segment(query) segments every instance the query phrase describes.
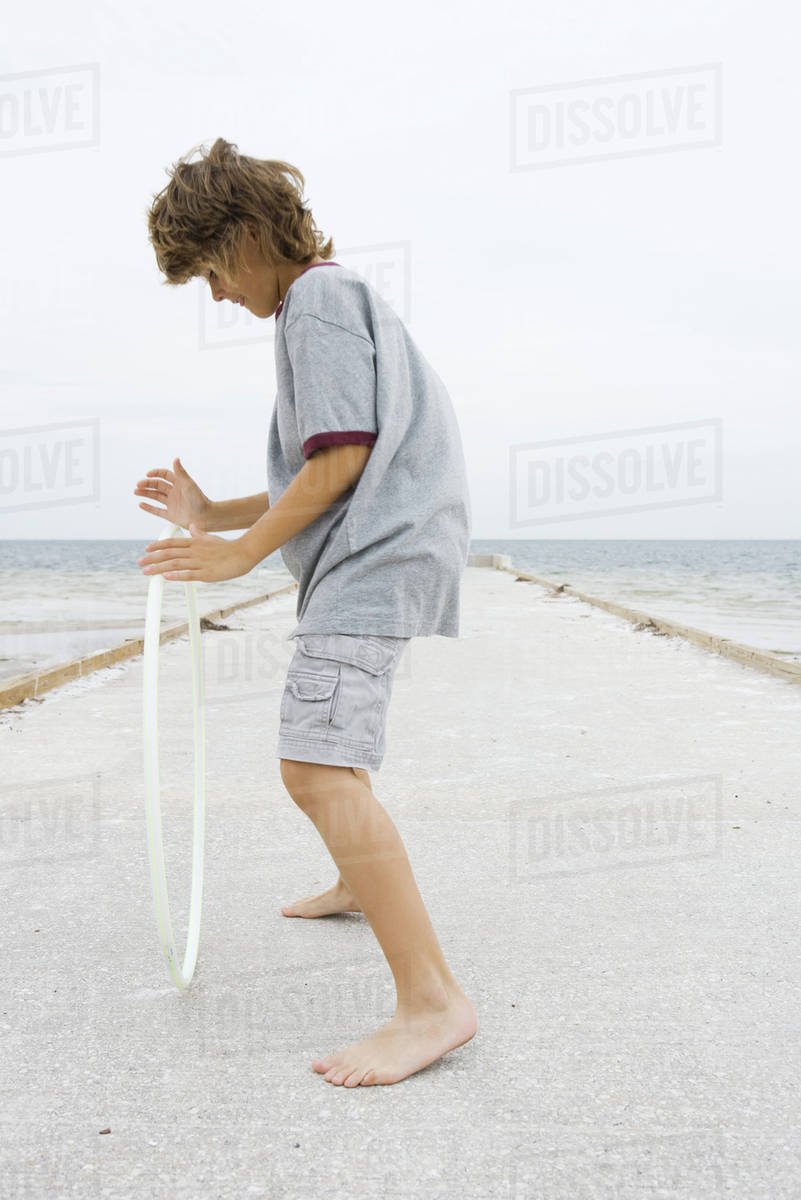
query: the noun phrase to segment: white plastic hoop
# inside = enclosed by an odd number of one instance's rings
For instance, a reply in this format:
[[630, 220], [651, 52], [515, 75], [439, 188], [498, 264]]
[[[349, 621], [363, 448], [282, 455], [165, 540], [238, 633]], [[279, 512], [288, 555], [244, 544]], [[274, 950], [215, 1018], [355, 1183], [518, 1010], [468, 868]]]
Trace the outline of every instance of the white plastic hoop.
[[[187, 941], [183, 965], [179, 967], [170, 916], [162, 838], [158, 746], [158, 668], [163, 574], [154, 574], [150, 580], [147, 602], [144, 644], [143, 697], [144, 766], [147, 828], [155, 913], [161, 940], [173, 977], [179, 988], [187, 989], [193, 976], [198, 956], [203, 880], [205, 817], [205, 762], [204, 683], [201, 638], [194, 581], [184, 581], [191, 649], [194, 729], [194, 801], [192, 873]], [[183, 526], [175, 525], [163, 531], [158, 540], [180, 536]]]

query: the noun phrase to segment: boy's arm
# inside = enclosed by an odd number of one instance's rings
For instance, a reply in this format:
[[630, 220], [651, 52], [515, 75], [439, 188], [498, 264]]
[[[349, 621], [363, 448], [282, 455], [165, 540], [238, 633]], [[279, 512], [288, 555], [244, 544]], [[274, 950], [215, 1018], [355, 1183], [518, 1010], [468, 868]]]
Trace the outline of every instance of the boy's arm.
[[340, 496], [357, 482], [371, 453], [372, 446], [345, 444], [321, 448], [310, 457], [274, 506], [270, 507], [238, 540], [251, 562], [251, 569], [305, 528], [330, 507]]
[[235, 499], [220, 501], [210, 501], [203, 522], [203, 526], [207, 532], [217, 532], [250, 528], [269, 508], [269, 493], [265, 492]]

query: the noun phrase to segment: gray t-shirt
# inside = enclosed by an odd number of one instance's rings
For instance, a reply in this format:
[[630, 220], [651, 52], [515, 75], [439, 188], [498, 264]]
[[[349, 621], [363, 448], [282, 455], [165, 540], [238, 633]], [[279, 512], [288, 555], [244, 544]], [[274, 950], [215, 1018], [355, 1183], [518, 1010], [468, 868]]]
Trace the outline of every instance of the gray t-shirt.
[[396, 312], [366, 280], [335, 262], [312, 265], [292, 282], [276, 315], [275, 351], [277, 394], [269, 432], [267, 462], [269, 503], [274, 506], [306, 461], [320, 447], [351, 442], [373, 446], [358, 482], [281, 548], [282, 559], [298, 583], [297, 624], [288, 639], [310, 632], [459, 637], [460, 580], [469, 552], [472, 517], [465, 460], [456, 415], [443, 382], [419, 350]]

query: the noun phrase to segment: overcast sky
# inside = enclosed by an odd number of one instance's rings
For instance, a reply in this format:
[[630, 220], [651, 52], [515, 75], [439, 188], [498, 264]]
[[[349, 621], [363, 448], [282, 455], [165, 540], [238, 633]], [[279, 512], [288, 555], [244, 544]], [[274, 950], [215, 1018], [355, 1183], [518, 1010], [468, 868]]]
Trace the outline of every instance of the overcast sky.
[[[275, 395], [272, 318], [261, 322], [212, 304], [199, 283], [164, 287], [147, 239], [145, 213], [172, 161], [222, 135], [252, 157], [288, 159], [302, 170], [317, 225], [335, 240], [336, 260], [365, 274], [393, 305], [448, 388], [459, 420], [470, 478], [474, 538], [799, 538], [799, 321], [798, 14], [794, 3], [689, 2], [451, 3], [229, 3], [6, 5], [0, 24], [1, 326], [0, 537], [12, 538], [154, 537], [164, 524], [140, 510], [132, 489], [147, 469], [181, 461], [214, 499], [266, 490], [266, 439]], [[558, 488], [565, 473], [586, 484], [569, 494]]]

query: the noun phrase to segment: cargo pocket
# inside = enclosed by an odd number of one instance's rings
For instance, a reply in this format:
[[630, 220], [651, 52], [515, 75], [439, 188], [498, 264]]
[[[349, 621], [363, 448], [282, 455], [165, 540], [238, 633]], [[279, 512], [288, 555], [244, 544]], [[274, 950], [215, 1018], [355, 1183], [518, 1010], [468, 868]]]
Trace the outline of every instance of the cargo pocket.
[[401, 640], [373, 635], [308, 634], [297, 637], [300, 651], [308, 660], [323, 661], [338, 667], [340, 680], [332, 701], [328, 721], [328, 739], [359, 753], [374, 755], [382, 732], [393, 664], [397, 661]]
[[339, 674], [323, 675], [289, 669], [280, 709], [280, 722], [287, 722], [292, 730], [301, 733], [324, 733], [329, 725], [335, 690], [339, 681]]

